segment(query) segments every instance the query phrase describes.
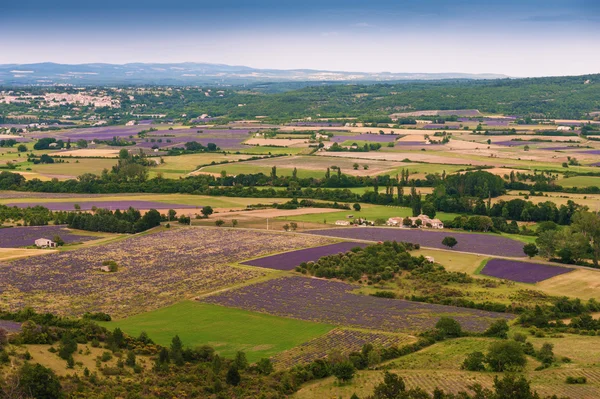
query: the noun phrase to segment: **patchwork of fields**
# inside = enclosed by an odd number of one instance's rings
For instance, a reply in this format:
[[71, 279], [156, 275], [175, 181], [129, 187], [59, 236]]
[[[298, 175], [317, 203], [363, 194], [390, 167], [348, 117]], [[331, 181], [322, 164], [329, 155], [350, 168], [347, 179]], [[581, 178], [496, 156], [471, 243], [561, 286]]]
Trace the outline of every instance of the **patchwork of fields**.
[[[75, 315], [90, 311], [102, 311], [115, 316], [130, 315], [172, 304], [184, 299], [244, 282], [265, 274], [257, 269], [232, 267], [228, 264], [278, 251], [328, 243], [326, 239], [316, 237], [266, 233], [254, 231], [201, 228], [179, 228], [156, 233], [138, 235], [104, 245], [101, 251], [93, 247], [18, 260], [0, 265], [0, 281], [6, 282], [1, 288], [1, 296], [4, 304], [11, 309], [19, 308], [25, 303], [39, 310]], [[117, 273], [101, 273], [98, 268], [106, 261], [114, 261], [120, 266]]]

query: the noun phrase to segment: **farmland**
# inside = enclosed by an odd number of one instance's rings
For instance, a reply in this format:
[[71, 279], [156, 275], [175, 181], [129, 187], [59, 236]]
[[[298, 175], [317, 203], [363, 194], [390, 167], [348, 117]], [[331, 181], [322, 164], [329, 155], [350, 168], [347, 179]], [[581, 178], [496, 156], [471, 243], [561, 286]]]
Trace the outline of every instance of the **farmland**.
[[67, 244], [92, 240], [99, 238], [92, 235], [85, 235], [85, 232], [80, 232], [68, 229], [63, 226], [31, 226], [29, 227], [24, 227], [4, 228], [0, 229], [0, 248], [14, 248], [30, 246], [34, 246], [34, 241], [40, 238], [47, 238], [52, 240], [57, 235]]
[[[150, 234], [140, 235], [104, 245], [101, 251], [93, 247], [17, 260], [0, 265], [0, 280], [7, 282], [2, 291], [3, 303], [14, 309], [24, 301], [38, 309], [65, 314], [79, 314], [96, 309], [117, 316], [129, 315], [175, 303], [180, 300], [240, 283], [262, 276], [263, 272], [253, 269], [233, 267], [228, 264], [266, 254], [275, 250], [283, 251], [305, 246], [311, 246], [326, 242], [323, 238], [272, 234], [239, 230], [219, 230], [207, 228], [179, 228]], [[104, 261], [115, 261], [119, 266], [119, 271], [113, 275], [100, 272], [99, 268]], [[271, 242], [273, 237], [277, 237], [276, 243]], [[121, 298], [116, 303], [112, 298]]]
[[118, 327], [132, 336], [138, 336], [144, 330], [158, 343], [168, 345], [173, 336], [179, 335], [186, 345], [193, 347], [207, 344], [213, 346], [221, 356], [233, 357], [237, 351], [244, 351], [252, 363], [263, 357], [269, 357], [299, 345], [331, 330], [334, 327], [324, 324], [283, 318], [259, 313], [189, 301], [184, 301], [168, 307], [103, 324], [112, 329]]
[[340, 243], [332, 244], [325, 246], [298, 250], [265, 257], [243, 262], [242, 264], [247, 265], [280, 270], [291, 270], [303, 262], [316, 261], [322, 257], [346, 252], [356, 247], [365, 247], [365, 243], [342, 242]]
[[521, 243], [517, 241], [497, 235], [485, 234], [452, 233], [433, 231], [426, 231], [419, 229], [355, 227], [347, 228], [316, 230], [310, 231], [311, 234], [348, 239], [374, 241], [398, 241], [414, 243], [422, 246], [443, 249], [442, 240], [449, 235], [455, 237], [458, 243], [452, 250], [482, 254], [518, 257], [524, 256]]
[[481, 274], [498, 278], [525, 283], [537, 283], [565, 273], [573, 271], [572, 269], [529, 262], [520, 262], [502, 259], [492, 259], [486, 263], [485, 267], [481, 270]]
[[122, 201], [89, 201], [71, 202], [67, 201], [53, 202], [23, 202], [7, 203], [6, 206], [16, 206], [21, 208], [32, 207], [41, 205], [53, 211], [71, 211], [75, 209], [86, 211], [96, 208], [101, 209], [118, 210], [126, 210], [131, 207], [135, 209], [154, 209], [161, 210], [173, 208], [182, 209], [194, 209], [201, 208], [201, 206], [197, 206], [181, 204], [166, 203], [150, 201], [128, 200]]
[[275, 279], [204, 298], [204, 302], [248, 310], [259, 311], [279, 316], [346, 326], [375, 329], [391, 332], [413, 332], [432, 327], [440, 316], [451, 316], [460, 322], [465, 329], [472, 331], [482, 331], [496, 318], [512, 319], [510, 315], [445, 306], [424, 304], [414, 302], [357, 295], [350, 292], [356, 287], [345, 283], [300, 277], [285, 277]]

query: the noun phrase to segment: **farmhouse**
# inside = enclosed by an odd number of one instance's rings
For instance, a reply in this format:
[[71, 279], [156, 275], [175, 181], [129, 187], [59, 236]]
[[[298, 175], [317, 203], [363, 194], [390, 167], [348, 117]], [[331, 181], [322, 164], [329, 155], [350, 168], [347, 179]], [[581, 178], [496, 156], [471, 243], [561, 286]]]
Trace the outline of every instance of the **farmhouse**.
[[570, 126], [558, 126], [557, 129], [557, 131], [567, 131], [572, 130]]
[[434, 263], [434, 257], [430, 256], [425, 256], [426, 261], [430, 263]]
[[35, 240], [35, 245], [40, 248], [53, 248], [57, 247], [57, 244], [51, 240], [44, 238], [40, 238]]
[[104, 265], [99, 268], [101, 272], [107, 272], [107, 273], [111, 271], [109, 266]]
[[[422, 214], [416, 217], [408, 217], [412, 224], [411, 226], [416, 226], [422, 228], [426, 228], [443, 229], [444, 226], [442, 221], [438, 219], [432, 219], [426, 215]], [[403, 226], [403, 218], [399, 217], [388, 218], [387, 225], [392, 226]]]
[[337, 220], [335, 223], [335, 225], [342, 226], [348, 226], [350, 225], [350, 221], [344, 220]]

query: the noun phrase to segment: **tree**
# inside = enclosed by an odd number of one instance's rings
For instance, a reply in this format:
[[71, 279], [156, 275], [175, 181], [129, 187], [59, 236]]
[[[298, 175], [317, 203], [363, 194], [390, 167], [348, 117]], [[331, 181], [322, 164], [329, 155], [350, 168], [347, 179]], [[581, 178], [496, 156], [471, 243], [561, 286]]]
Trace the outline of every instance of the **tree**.
[[182, 342], [178, 335], [175, 335], [172, 340], [170, 348], [170, 356], [173, 361], [177, 366], [181, 366], [184, 364], [183, 353], [183, 347]]
[[426, 202], [422, 207], [422, 213], [430, 217], [431, 218], [435, 218], [436, 214], [435, 206], [431, 203], [430, 202]]
[[550, 343], [544, 343], [541, 348], [537, 353], [537, 358], [545, 365], [550, 365], [554, 360], [553, 345]]
[[168, 220], [171, 221], [171, 220], [175, 220], [177, 213], [174, 209], [169, 209], [168, 212]]
[[492, 323], [484, 333], [485, 336], [506, 339], [509, 328], [507, 321], [504, 319], [498, 319]]
[[130, 367], [134, 367], [136, 364], [136, 356], [134, 352], [130, 350], [127, 355], [126, 361], [125, 364]]
[[454, 237], [448, 236], [442, 240], [442, 244], [452, 249], [455, 245], [456, 246], [458, 242], [457, 241]]
[[270, 359], [268, 358], [261, 358], [257, 363], [257, 369], [260, 374], [267, 375], [271, 374], [274, 370], [273, 365]]
[[359, 166], [359, 165], [358, 163], [354, 163], [353, 165], [353, 169], [356, 170], [358, 170]]
[[17, 148], [18, 152], [25, 152], [27, 151], [27, 147], [23, 144], [20, 144]]
[[226, 380], [227, 384], [234, 386], [238, 386], [241, 381], [241, 377], [239, 372], [235, 365], [232, 365], [229, 369], [226, 376]]
[[298, 227], [298, 224], [295, 222], [290, 222], [290, 228], [292, 231], [296, 231]]
[[391, 399], [402, 398], [401, 394], [406, 390], [405, 384], [403, 378], [396, 374], [385, 371], [384, 374], [384, 381], [375, 387], [372, 399]]
[[572, 226], [573, 231], [582, 234], [587, 240], [591, 248], [592, 259], [595, 266], [598, 267], [600, 255], [600, 216], [594, 212], [580, 211], [574, 214], [572, 218]]
[[486, 356], [486, 361], [492, 370], [497, 372], [510, 371], [515, 371], [523, 368], [526, 363], [526, 359], [522, 345], [518, 342], [511, 340], [507, 341], [502, 341], [494, 343], [490, 346], [488, 354]]
[[213, 214], [213, 208], [210, 206], [204, 206], [201, 211], [201, 212], [204, 216], [204, 217], [208, 218], [209, 216]]
[[354, 203], [353, 205], [353, 209], [357, 212], [359, 212], [361, 209], [361, 205], [358, 203]]
[[28, 397], [46, 399], [58, 399], [63, 398], [62, 388], [59, 380], [55, 373], [50, 369], [38, 364], [25, 363], [19, 371], [19, 378], [22, 391], [26, 393]]
[[537, 247], [534, 243], [532, 243], [524, 245], [523, 250], [524, 253], [530, 258], [531, 258], [539, 254], [539, 251]]
[[232, 227], [237, 227], [238, 223], [238, 220], [237, 219], [233, 219], [232, 222]]
[[224, 220], [220, 219], [218, 219], [215, 221], [215, 225], [218, 227], [220, 227], [224, 225], [225, 224]]
[[441, 317], [434, 327], [442, 333], [444, 337], [460, 337], [462, 334], [462, 330], [461, 326], [459, 322], [452, 318], [446, 317]]
[[56, 244], [58, 246], [64, 246], [65, 242], [64, 241], [59, 235], [55, 235], [53, 238], [53, 240]]
[[289, 223], [288, 225], [287, 223], [283, 225], [284, 232], [285, 230], [286, 232], [290, 230], [290, 228]]
[[345, 361], [340, 363], [333, 366], [333, 375], [342, 383], [350, 381], [354, 376], [356, 370], [353, 364], [349, 361]]
[[248, 367], [248, 362], [245, 353], [241, 351], [238, 351], [235, 356], [234, 363], [237, 369], [244, 370]]
[[485, 371], [485, 357], [483, 353], [478, 351], [468, 354], [463, 363], [461, 367], [463, 370], [474, 371]]

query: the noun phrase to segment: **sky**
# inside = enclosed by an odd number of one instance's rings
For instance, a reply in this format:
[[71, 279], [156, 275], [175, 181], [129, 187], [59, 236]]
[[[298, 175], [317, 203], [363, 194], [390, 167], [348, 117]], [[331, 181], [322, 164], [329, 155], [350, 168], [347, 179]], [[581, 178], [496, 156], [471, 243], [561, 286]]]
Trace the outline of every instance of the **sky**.
[[497, 73], [517, 77], [600, 73], [600, 0], [326, 0], [280, 1], [272, 0], [247, 1], [241, 0], [111, 0], [93, 1], [71, 0], [0, 0], [0, 64], [18, 64], [44, 62], [76, 64], [98, 62], [123, 64], [133, 62], [204, 62], [277, 69], [313, 69], [342, 71], [434, 73], [449, 72], [478, 73]]

